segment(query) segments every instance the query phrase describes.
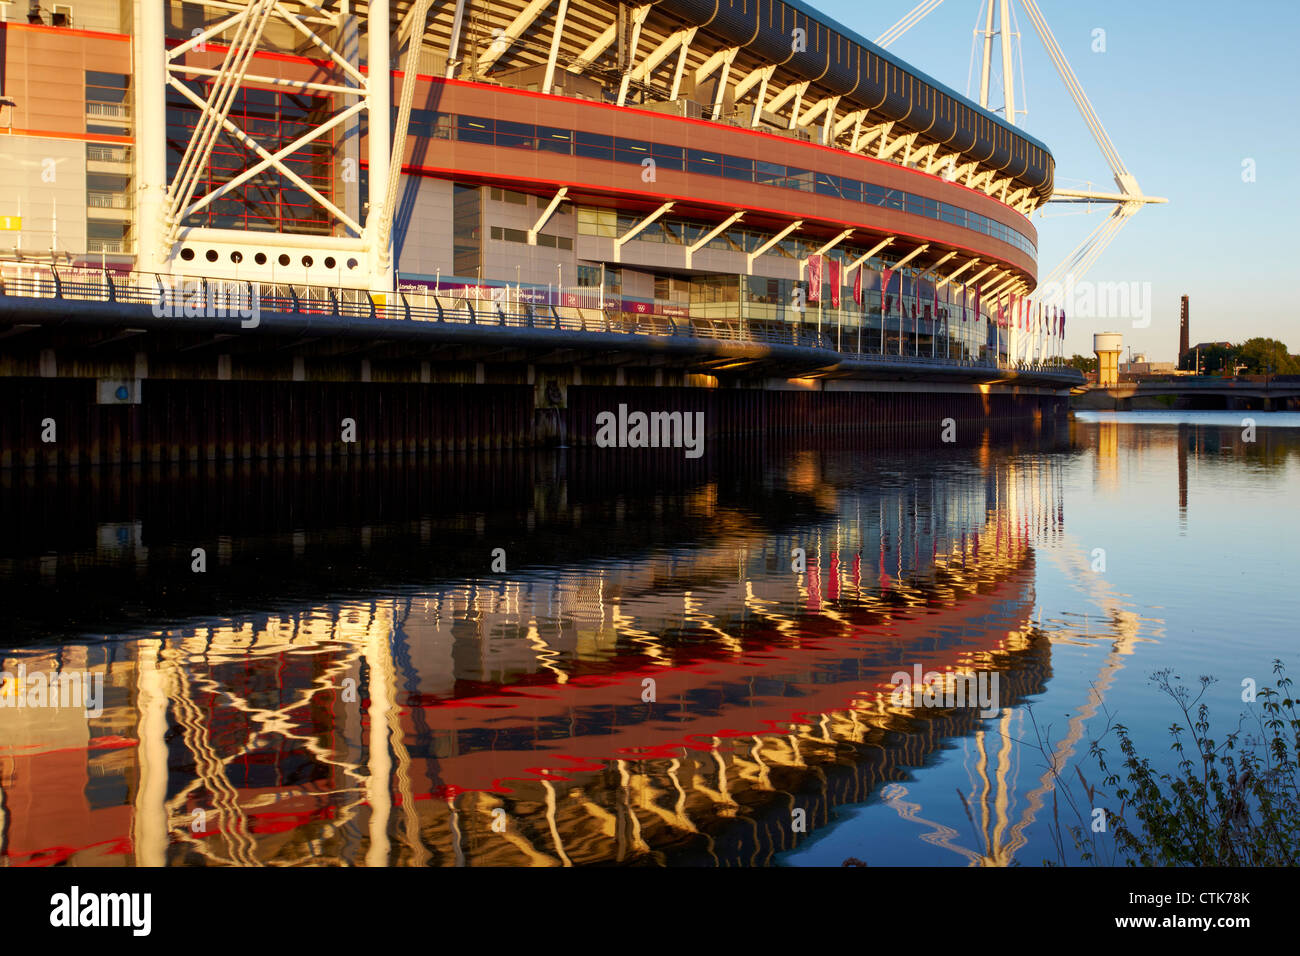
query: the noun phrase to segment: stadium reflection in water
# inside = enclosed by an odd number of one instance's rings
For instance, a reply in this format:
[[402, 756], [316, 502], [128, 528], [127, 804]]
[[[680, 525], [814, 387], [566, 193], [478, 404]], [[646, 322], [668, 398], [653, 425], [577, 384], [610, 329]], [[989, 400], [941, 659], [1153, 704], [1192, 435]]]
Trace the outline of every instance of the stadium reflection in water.
[[[838, 807], [881, 799], [954, 738], [966, 738], [977, 757], [967, 802], [983, 846], [942, 826], [934, 839], [973, 863], [1012, 863], [1048, 786], [1022, 774], [1024, 813], [1009, 818], [1008, 725], [1013, 709], [1048, 683], [1053, 642], [1073, 635], [1035, 620], [1035, 552], [1065, 535], [1061, 472], [1080, 451], [1067, 440], [1007, 447], [986, 439], [974, 447], [935, 451], [741, 449], [695, 462], [614, 452], [457, 459], [440, 464], [169, 469], [64, 475], [56, 491], [33, 475], [6, 475], [7, 526], [16, 530], [0, 565], [0, 589], [16, 628], [0, 659], [6, 672], [88, 672], [104, 676], [103, 714], [70, 707], [0, 708], [0, 856], [6, 865], [395, 865], [766, 864], [833, 822]], [[1000, 711], [988, 720], [973, 707], [919, 708], [890, 701], [894, 673], [922, 671], [997, 674]], [[1093, 712], [1137, 624], [1119, 611], [1102, 626], [1112, 651], [1079, 715]], [[1082, 731], [1070, 724], [1060, 746], [1076, 746]], [[1094, 453], [1109, 441], [1105, 428], [1090, 433]]]

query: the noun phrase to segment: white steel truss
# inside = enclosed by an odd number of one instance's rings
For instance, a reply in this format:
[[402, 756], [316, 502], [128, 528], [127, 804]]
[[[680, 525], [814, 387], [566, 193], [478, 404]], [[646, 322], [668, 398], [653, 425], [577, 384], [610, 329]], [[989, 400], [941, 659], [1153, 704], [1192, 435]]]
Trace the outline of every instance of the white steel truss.
[[[346, 282], [381, 292], [393, 289], [392, 221], [414, 85], [414, 69], [407, 69], [396, 132], [390, 135], [390, 0], [367, 0], [364, 16], [356, 13], [354, 0], [248, 0], [218, 3], [213, 0], [135, 0], [133, 24], [136, 111], [137, 253], [140, 269], [161, 274], [186, 272], [181, 254], [208, 253], [207, 272], [217, 278], [274, 278], [275, 263], [293, 262], [292, 276], [332, 285], [342, 267], [324, 275], [324, 263], [346, 254], [351, 268]], [[289, 232], [257, 233], [194, 224], [193, 217], [269, 170], [284, 178], [324, 211], [347, 235], [315, 235]], [[363, 115], [385, 118], [367, 125], [368, 202], [334, 201], [302, 177], [287, 160], [298, 151], [337, 129], [358, 138]], [[230, 116], [241, 90], [252, 86], [333, 95], [334, 111], [273, 150], [259, 141], [257, 130], [243, 129]], [[301, 46], [313, 49], [321, 66], [311, 79], [269, 75], [249, 68], [273, 26], [280, 38], [298, 36]], [[197, 117], [172, 176], [167, 173], [166, 91], [172, 90], [194, 107]], [[248, 151], [249, 160], [237, 174], [203, 190], [215, 146], [223, 134]], [[418, 65], [431, 0], [414, 0], [405, 10], [397, 37], [409, 40], [407, 67]], [[186, 11], [197, 11], [206, 23], [188, 38], [167, 48], [167, 17]], [[366, 68], [361, 67], [360, 36], [366, 36]], [[224, 48], [219, 67], [215, 68], [210, 55]], [[362, 157], [356, 155], [351, 173], [356, 179]], [[196, 81], [207, 85], [206, 93], [196, 92]]]
[[[1167, 199], [1145, 195], [1124, 164], [1035, 0], [1020, 0], [1032, 26], [1111, 169], [1119, 191], [1115, 193], [1086, 190], [1056, 189], [1049, 202], [1114, 203], [1116, 209], [1050, 272], [1042, 284], [1058, 282], [1068, 274], [1078, 280], [1087, 272], [1125, 223], [1145, 205], [1167, 203]], [[1017, 124], [1016, 87], [1012, 48], [1014, 16], [1012, 0], [983, 0], [980, 11], [984, 21], [983, 30], [976, 29], [976, 41], [982, 48], [978, 105], [990, 110], [990, 91], [995, 37], [999, 38], [1005, 119], [1012, 125]], [[1001, 200], [1027, 214], [1039, 205], [1027, 190], [1019, 189], [1009, 192], [1010, 181], [995, 182], [992, 171], [978, 173], [972, 164], [954, 168], [954, 180], [966, 176], [965, 185], [985, 191], [989, 196], [1001, 192]], [[942, 0], [924, 0], [882, 35], [877, 43], [886, 47], [940, 5]], [[898, 143], [886, 148], [887, 129], [880, 133], [880, 152], [892, 151]]]
[[[365, 284], [375, 291], [393, 289], [394, 220], [418, 71], [509, 85], [515, 72], [534, 66], [544, 94], [574, 89], [566, 74], [589, 75], [617, 90], [616, 102], [630, 105], [693, 96], [703, 83], [708, 92], [699, 115], [734, 124], [774, 127], [861, 155], [875, 156], [980, 190], [1027, 215], [1042, 202], [1033, 190], [910, 129], [902, 122], [874, 122], [867, 109], [852, 106], [814, 80], [800, 78], [748, 48], [698, 41], [700, 28], [666, 21], [651, 3], [617, 4], [587, 0], [263, 0], [134, 0], [138, 83], [137, 220], [141, 266], [167, 273], [186, 244], [228, 248], [243, 243], [306, 253], [347, 250], [364, 263]], [[332, 235], [252, 234], [195, 225], [193, 218], [269, 171], [304, 195], [328, 216]], [[260, 142], [256, 128], [241, 129], [231, 108], [242, 85], [332, 96], [333, 111], [289, 142]], [[360, 186], [318, 189], [294, 171], [293, 153], [330, 133], [342, 134], [358, 169], [368, 168], [368, 194], [357, 195]], [[167, 176], [165, 89], [177, 90], [199, 117], [174, 176]], [[213, 144], [226, 136], [248, 151], [249, 161], [234, 177], [203, 188]], [[274, 30], [282, 49], [311, 53], [319, 67], [314, 75], [260, 64], [258, 42]], [[168, 49], [167, 24], [177, 10], [200, 11], [200, 30]], [[369, 120], [393, 112], [389, 84], [368, 81], [390, 73], [403, 46], [406, 50], [394, 125]], [[924, 0], [879, 40], [887, 46], [942, 2]], [[222, 49], [222, 59], [199, 55], [205, 44]], [[367, 124], [366, 155], [358, 147], [362, 122]], [[437, 65], [420, 66], [426, 49]], [[1134, 202], [1132, 190], [1121, 183], [1126, 202]], [[1075, 198], [1102, 202], [1105, 197], [1091, 194]], [[1004, 61], [1010, 30], [1003, 27]], [[286, 33], [297, 41], [284, 47]]]

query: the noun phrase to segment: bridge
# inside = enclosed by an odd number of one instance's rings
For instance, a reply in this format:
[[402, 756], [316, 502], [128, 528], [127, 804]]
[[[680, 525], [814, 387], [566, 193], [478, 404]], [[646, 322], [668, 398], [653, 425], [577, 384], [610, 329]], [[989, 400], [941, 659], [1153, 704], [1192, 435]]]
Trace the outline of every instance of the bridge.
[[1075, 389], [1071, 403], [1073, 407], [1093, 409], [1156, 409], [1163, 408], [1253, 410], [1294, 410], [1300, 407], [1300, 375], [1271, 376], [1252, 375], [1232, 378], [1216, 376], [1185, 376], [1129, 382], [1103, 388], [1091, 385]]
[[[591, 442], [594, 411], [631, 401], [660, 409], [684, 403], [708, 413], [710, 436], [871, 426], [1059, 417], [1079, 372], [1052, 362], [1011, 362], [986, 350], [958, 356], [942, 322], [896, 322], [891, 329], [849, 310], [809, 311], [794, 323], [740, 303], [731, 317], [644, 315], [608, 309], [475, 298], [466, 294], [377, 293], [355, 289], [190, 280], [189, 290], [154, 275], [108, 269], [64, 271], [45, 265], [0, 263], [0, 386], [8, 399], [0, 430], [0, 467], [18, 465], [237, 459], [498, 448], [558, 441]], [[55, 443], [40, 437], [47, 420], [62, 432]], [[356, 442], [343, 439], [339, 424], [352, 420]], [[808, 396], [831, 392], [813, 407]]]

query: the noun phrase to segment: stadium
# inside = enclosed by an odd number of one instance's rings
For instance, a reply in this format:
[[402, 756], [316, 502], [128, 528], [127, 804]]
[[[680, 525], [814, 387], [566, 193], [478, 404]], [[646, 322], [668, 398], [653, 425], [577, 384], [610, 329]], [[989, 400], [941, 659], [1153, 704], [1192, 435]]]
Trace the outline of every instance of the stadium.
[[[375, 350], [343, 372], [321, 360], [329, 348], [295, 353], [291, 380], [440, 382], [469, 353], [475, 383], [558, 384], [564, 406], [569, 385], [795, 388], [870, 390], [922, 373], [930, 394], [988, 390], [1034, 396], [1031, 413], [1062, 412], [1073, 374], [1057, 366], [1052, 349], [1064, 320], [1027, 300], [1037, 284], [1037, 233], [1028, 216], [1052, 195], [1054, 159], [1045, 145], [804, 4], [779, 0], [659, 0], [639, 5], [579, 0], [247, 0], [82, 0], [69, 4], [6, 4], [0, 130], [13, 173], [0, 187], [5, 295], [153, 307], [172, 339], [142, 318], [145, 352], [191, 348], [174, 337], [186, 288], [198, 288], [210, 314], [213, 289], [257, 296], [268, 336], [285, 315], [327, 314], [347, 326], [398, 319], [496, 334], [488, 352], [438, 354], [401, 372], [408, 345]], [[128, 355], [83, 374], [134, 405], [144, 377], [194, 378], [184, 367], [146, 376]], [[52, 339], [6, 359], [5, 375], [49, 377], [49, 352], [81, 347]], [[258, 378], [268, 363], [240, 357], [217, 358], [218, 380]], [[533, 333], [565, 335], [563, 362]], [[604, 336], [615, 335], [626, 360], [612, 366]], [[502, 339], [522, 352], [503, 360]]]

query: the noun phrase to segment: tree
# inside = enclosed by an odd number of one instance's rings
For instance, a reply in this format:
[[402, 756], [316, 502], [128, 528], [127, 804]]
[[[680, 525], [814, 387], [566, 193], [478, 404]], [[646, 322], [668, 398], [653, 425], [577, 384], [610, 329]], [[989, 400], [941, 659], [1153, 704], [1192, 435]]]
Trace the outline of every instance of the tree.
[[1074, 354], [1067, 360], [1066, 364], [1084, 373], [1089, 373], [1096, 372], [1098, 364], [1096, 356], [1086, 356], [1078, 354]]
[[1247, 340], [1239, 346], [1236, 356], [1239, 364], [1244, 365], [1247, 371], [1253, 374], [1294, 374], [1300, 371], [1300, 365], [1289, 353], [1285, 344], [1275, 339], [1260, 337], [1256, 337]]
[[1188, 371], [1196, 371], [1198, 367], [1198, 350], [1199, 352], [1199, 369], [1202, 374], [1210, 374], [1219, 372], [1225, 368], [1230, 358], [1234, 354], [1234, 350], [1217, 344], [1213, 344], [1200, 349], [1192, 348], [1184, 355], [1181, 367]]

